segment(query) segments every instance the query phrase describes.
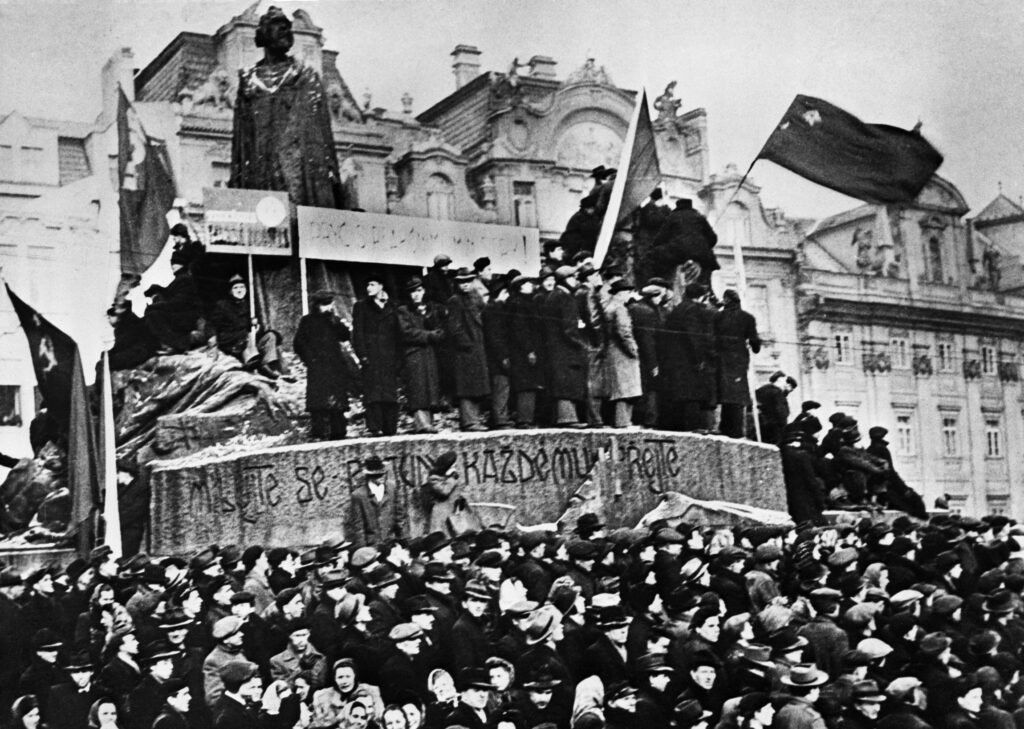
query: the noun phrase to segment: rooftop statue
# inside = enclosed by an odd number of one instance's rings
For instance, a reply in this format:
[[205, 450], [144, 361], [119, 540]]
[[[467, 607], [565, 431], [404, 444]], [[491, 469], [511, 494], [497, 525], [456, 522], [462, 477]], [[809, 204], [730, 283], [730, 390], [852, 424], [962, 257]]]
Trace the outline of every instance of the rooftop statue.
[[264, 49], [264, 58], [251, 67], [240, 71], [233, 130], [231, 173], [228, 187], [287, 191], [294, 204], [335, 208], [345, 207], [331, 128], [330, 101], [316, 71], [298, 61], [288, 54], [294, 42], [291, 20], [277, 6], [271, 6], [260, 19], [255, 38], [256, 46]]

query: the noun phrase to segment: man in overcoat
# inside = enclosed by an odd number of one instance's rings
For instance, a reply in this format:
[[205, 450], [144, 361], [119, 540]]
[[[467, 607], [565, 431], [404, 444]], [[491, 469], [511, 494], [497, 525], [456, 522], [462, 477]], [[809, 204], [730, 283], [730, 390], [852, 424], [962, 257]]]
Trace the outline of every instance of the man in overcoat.
[[588, 367], [589, 353], [583, 333], [584, 323], [581, 319], [578, 305], [573, 295], [577, 282], [575, 269], [569, 266], [562, 266], [555, 271], [557, 286], [545, 297], [544, 314], [544, 324], [548, 358], [550, 397], [554, 403], [555, 412], [554, 423], [561, 427], [585, 428], [587, 424], [579, 422], [576, 406], [588, 398]]
[[311, 432], [314, 439], [339, 439], [346, 437], [347, 425], [345, 414], [348, 408], [348, 380], [345, 359], [346, 355], [341, 346], [341, 342], [348, 341], [350, 336], [349, 328], [335, 314], [333, 292], [322, 291], [312, 295], [313, 311], [301, 319], [293, 343], [294, 351], [307, 368], [306, 406], [311, 418]]
[[703, 215], [694, 209], [691, 200], [684, 198], [678, 200], [675, 208], [669, 215], [653, 240], [652, 263], [659, 275], [673, 276], [677, 267], [687, 261], [693, 261], [700, 266], [700, 273], [697, 282], [710, 287], [712, 272], [720, 267], [713, 249], [717, 242], [717, 235]]
[[542, 362], [544, 350], [542, 322], [538, 314], [538, 304], [534, 297], [535, 280], [526, 276], [519, 275], [510, 282], [510, 296], [506, 304], [508, 340], [510, 388], [515, 400], [515, 410], [518, 427], [532, 427], [535, 422], [537, 395], [544, 385]]
[[380, 276], [372, 275], [365, 283], [367, 296], [353, 305], [353, 347], [361, 365], [367, 428], [371, 436], [397, 434], [398, 414], [398, 376], [401, 363], [400, 334], [396, 307], [391, 303]]
[[664, 312], [659, 304], [668, 287], [649, 283], [641, 289], [641, 297], [629, 303], [628, 307], [632, 320], [634, 337], [638, 349], [642, 395], [639, 418], [642, 425], [649, 428], [656, 427], [658, 422], [658, 403], [657, 380], [659, 369], [659, 362], [657, 340], [664, 321]]
[[482, 321], [488, 369], [490, 375], [491, 395], [491, 423], [493, 428], [505, 429], [513, 426], [509, 411], [510, 401], [511, 340], [508, 303], [509, 297], [508, 281], [498, 277], [493, 277], [490, 283], [490, 297], [482, 312]]
[[437, 348], [443, 339], [443, 306], [426, 300], [424, 283], [418, 278], [412, 278], [406, 286], [410, 301], [398, 307], [398, 323], [403, 351], [403, 380], [408, 407], [413, 412], [413, 433], [437, 433], [433, 420], [433, 410], [440, 406], [441, 393], [438, 366]]
[[491, 393], [482, 317], [484, 302], [475, 289], [476, 275], [468, 267], [458, 270], [455, 278], [459, 291], [448, 300], [447, 333], [452, 345], [454, 358], [455, 394], [458, 400], [461, 430], [473, 432], [487, 430], [480, 409], [480, 400]]
[[375, 546], [389, 539], [402, 539], [408, 537], [408, 518], [406, 504], [401, 491], [396, 488], [388, 488], [385, 478], [385, 466], [380, 458], [374, 456], [366, 459], [363, 467], [364, 483], [354, 490], [351, 494], [345, 533], [355, 549], [366, 546]]
[[749, 368], [750, 352], [759, 353], [761, 345], [754, 316], [741, 309], [739, 296], [735, 290], [727, 289], [723, 295], [723, 309], [716, 314], [714, 321], [715, 344], [718, 352], [718, 397], [721, 407], [719, 430], [722, 434], [734, 438], [743, 437], [745, 429], [745, 411], [750, 398], [747, 374]]
[[659, 358], [659, 392], [664, 404], [661, 415], [663, 429], [691, 431], [703, 428], [702, 408], [706, 408], [714, 398], [715, 358], [713, 331], [713, 312], [700, 301], [708, 289], [699, 283], [692, 283], [686, 286], [683, 300], [666, 316], [661, 337], [658, 342]]

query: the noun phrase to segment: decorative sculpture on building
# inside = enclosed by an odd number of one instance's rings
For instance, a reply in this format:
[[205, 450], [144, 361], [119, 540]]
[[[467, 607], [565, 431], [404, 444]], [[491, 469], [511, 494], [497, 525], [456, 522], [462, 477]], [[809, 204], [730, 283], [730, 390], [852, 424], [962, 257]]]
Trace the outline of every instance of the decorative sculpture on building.
[[587, 58], [584, 65], [569, 75], [566, 80], [567, 85], [587, 83], [614, 86], [614, 84], [603, 66], [598, 66], [593, 58]]
[[1018, 363], [1014, 361], [1001, 361], [998, 366], [998, 371], [999, 379], [1003, 382], [1020, 382], [1020, 369]]
[[232, 81], [230, 74], [222, 68], [216, 68], [205, 81], [195, 88], [183, 90], [178, 99], [191, 96], [193, 107], [211, 106], [218, 110], [234, 108]]
[[851, 243], [856, 249], [856, 265], [860, 273], [872, 276], [893, 278], [899, 275], [900, 263], [895, 250], [895, 244], [885, 236], [876, 241], [874, 231], [863, 227], [858, 227], [855, 231]]
[[930, 355], [926, 353], [914, 355], [912, 362], [912, 370], [915, 375], [925, 377], [933, 375], [933, 365]]
[[965, 359], [963, 365], [963, 370], [965, 379], [970, 380], [980, 378], [982, 373], [982, 368], [980, 360], [974, 359], [971, 360]]
[[332, 120], [340, 124], [351, 122], [358, 123], [363, 122], [363, 117], [355, 103], [340, 84], [332, 83], [327, 87], [327, 94], [329, 101], [329, 106]]
[[264, 49], [264, 58], [251, 67], [240, 71], [232, 141], [232, 162], [228, 187], [286, 191], [295, 205], [346, 208], [346, 202], [339, 175], [331, 125], [329, 101], [317, 72], [299, 62], [288, 54], [294, 42], [291, 20], [278, 8], [272, 5], [260, 19], [256, 34], [256, 46]]
[[892, 363], [891, 358], [888, 352], [882, 351], [880, 352], [866, 352], [862, 354], [862, 365], [865, 372], [878, 374], [887, 373], [892, 370]]
[[674, 90], [678, 81], [672, 80], [666, 87], [662, 95], [658, 96], [655, 100], [653, 105], [655, 110], [659, 112], [655, 123], [665, 123], [674, 122], [678, 115], [682, 103], [681, 99], [674, 98]]

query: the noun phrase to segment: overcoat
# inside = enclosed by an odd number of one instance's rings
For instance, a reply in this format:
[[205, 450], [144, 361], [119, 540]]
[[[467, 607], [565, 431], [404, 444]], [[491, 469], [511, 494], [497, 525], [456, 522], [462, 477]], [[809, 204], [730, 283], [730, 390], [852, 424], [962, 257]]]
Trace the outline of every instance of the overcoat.
[[353, 543], [353, 548], [376, 545], [386, 540], [394, 538], [400, 539], [408, 537], [407, 509], [403, 499], [392, 487], [388, 487], [381, 502], [377, 502], [370, 492], [368, 486], [362, 485], [354, 490], [351, 495], [345, 534]]
[[491, 375], [509, 375], [510, 355], [509, 316], [506, 302], [491, 300], [484, 307], [482, 313], [482, 321], [488, 370]]
[[709, 403], [714, 401], [715, 363], [713, 340], [713, 314], [708, 308], [692, 300], [684, 300], [666, 316], [661, 337], [658, 342], [660, 391], [664, 393], [668, 400]]
[[453, 360], [455, 384], [455, 395], [459, 398], [476, 398], [490, 395], [490, 384], [484, 340], [482, 314], [484, 303], [480, 296], [474, 292], [466, 294], [460, 292], [449, 298], [447, 324], [449, 337], [453, 350]]
[[[538, 305], [533, 297], [520, 294], [513, 294], [506, 304], [508, 340], [510, 367], [509, 373], [511, 390], [515, 393], [539, 390], [544, 385], [543, 366], [544, 349], [542, 321], [538, 315]], [[532, 352], [534, 356], [531, 364], [529, 356]]]
[[372, 301], [364, 299], [353, 305], [353, 347], [360, 360], [362, 371], [364, 400], [368, 403], [397, 403], [398, 375], [401, 366], [400, 339], [397, 308], [389, 302], [381, 306]]
[[638, 350], [642, 389], [645, 393], [656, 389], [656, 378], [655, 373], [659, 364], [658, 352], [656, 343], [659, 331], [663, 325], [664, 314], [660, 308], [651, 304], [648, 300], [642, 299], [627, 305], [632, 318], [633, 334]]
[[718, 355], [718, 384], [719, 402], [731, 404], [746, 405], [750, 400], [748, 380], [747, 376], [751, 350], [756, 354], [760, 351], [761, 343], [757, 331], [755, 318], [737, 305], [727, 304], [725, 308], [716, 314], [714, 321], [715, 342]]
[[403, 382], [409, 410], [428, 410], [440, 405], [440, 384], [436, 346], [443, 338], [443, 322], [442, 311], [438, 304], [427, 303], [421, 308], [409, 302], [398, 307], [398, 321], [403, 354]]
[[589, 352], [585, 341], [577, 303], [571, 292], [559, 285], [546, 296], [544, 308], [544, 326], [547, 349], [547, 364], [551, 399], [580, 401], [586, 399]]
[[605, 385], [604, 391], [609, 400], [624, 400], [642, 396], [642, 387], [638, 344], [634, 336], [633, 323], [627, 304], [628, 294], [622, 291], [612, 297], [604, 308], [605, 331], [607, 339], [607, 344], [603, 361]]
[[308, 410], [326, 409], [347, 410], [348, 380], [345, 364], [346, 353], [341, 349], [341, 342], [350, 340], [350, 332], [347, 326], [332, 312], [313, 312], [301, 318], [293, 343], [295, 353], [307, 367], [306, 406]]

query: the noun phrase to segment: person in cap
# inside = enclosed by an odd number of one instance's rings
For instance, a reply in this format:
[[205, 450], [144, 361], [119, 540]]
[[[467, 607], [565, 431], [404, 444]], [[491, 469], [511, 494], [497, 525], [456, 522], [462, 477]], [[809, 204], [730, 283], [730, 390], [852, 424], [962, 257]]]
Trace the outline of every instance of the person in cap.
[[207, 705], [212, 708], [217, 702], [224, 690], [224, 685], [221, 674], [224, 667], [233, 662], [249, 660], [243, 651], [244, 636], [242, 630], [245, 622], [234, 616], [227, 616], [217, 621], [213, 626], [211, 633], [216, 645], [203, 661], [204, 690], [203, 694]]
[[634, 276], [636, 281], [642, 282], [652, 275], [650, 255], [653, 249], [653, 240], [670, 214], [670, 210], [664, 203], [664, 192], [659, 186], [652, 192], [648, 201], [637, 210], [634, 219], [633, 241], [634, 251]]
[[452, 267], [453, 262], [450, 256], [442, 252], [434, 256], [433, 264], [427, 272], [423, 281], [425, 292], [425, 300], [440, 307], [443, 316], [443, 307], [448, 300], [455, 292]]
[[700, 302], [708, 290], [700, 284], [688, 284], [683, 299], [666, 317], [658, 343], [659, 359], [659, 399], [661, 403], [661, 427], [668, 430], [693, 431], [707, 428], [705, 412], [715, 399], [715, 366], [716, 354], [713, 334], [714, 312]]
[[609, 297], [602, 308], [603, 328], [607, 341], [604, 351], [603, 369], [607, 399], [614, 403], [614, 426], [619, 429], [632, 426], [634, 401], [643, 394], [639, 347], [635, 336], [632, 316], [628, 306], [634, 295], [633, 287], [621, 280], [610, 284], [608, 291]]
[[32, 654], [30, 662], [18, 678], [18, 692], [22, 695], [35, 695], [39, 700], [45, 717], [51, 687], [67, 680], [67, 674], [58, 663], [58, 653], [64, 645], [57, 633], [49, 628], [41, 628], [31, 636], [31, 646]]
[[459, 704], [448, 715], [445, 720], [445, 726], [460, 726], [469, 729], [485, 729], [491, 726], [491, 717], [487, 710], [488, 700], [493, 687], [490, 681], [489, 672], [480, 665], [464, 666], [459, 670], [458, 683], [460, 690], [460, 697]]
[[[142, 678], [142, 670], [139, 664], [140, 643], [133, 629], [124, 633], [110, 637], [103, 652], [103, 657], [108, 657], [98, 677], [100, 682], [109, 692], [125, 700], [138, 685]], [[123, 700], [119, 700], [119, 708], [125, 709], [127, 703]]]
[[542, 247], [542, 258], [544, 267], [552, 271], [558, 267], [565, 264], [568, 258], [563, 243], [559, 240], [548, 240], [543, 242]]
[[300, 676], [305, 680], [313, 691], [326, 685], [328, 664], [324, 655], [310, 643], [310, 621], [304, 618], [297, 618], [287, 624], [288, 642], [286, 649], [271, 657], [269, 662], [270, 676], [273, 680], [292, 682]]
[[690, 261], [701, 267], [697, 281], [710, 288], [712, 273], [720, 268], [713, 250], [717, 242], [717, 236], [704, 216], [694, 209], [692, 200], [685, 198], [677, 200], [675, 209], [671, 211], [652, 241], [651, 269], [659, 275], [674, 278], [678, 266]]
[[807, 639], [811, 645], [817, 666], [831, 676], [839, 675], [841, 671], [841, 659], [844, 652], [849, 649], [849, 635], [836, 624], [840, 613], [840, 605], [843, 597], [840, 591], [826, 587], [814, 589], [810, 594], [808, 604], [812, 618], [810, 622], [800, 628], [799, 634]]
[[[163, 639], [149, 644], [141, 652], [139, 661], [144, 673], [137, 686], [131, 691], [124, 706], [133, 726], [151, 726], [161, 710], [170, 687], [167, 683], [174, 679], [175, 661], [182, 654]], [[183, 680], [181, 685], [187, 687], [187, 683]]]
[[455, 276], [457, 291], [447, 303], [446, 335], [452, 347], [455, 388], [454, 393], [458, 401], [460, 424], [462, 431], [476, 432], [487, 430], [480, 408], [480, 401], [491, 394], [491, 387], [482, 316], [485, 303], [474, 287], [475, 275], [470, 269], [460, 269]]
[[931, 725], [925, 720], [923, 713], [927, 706], [928, 698], [919, 679], [911, 676], [902, 676], [893, 680], [886, 686], [885, 691], [888, 701], [885, 714], [877, 724], [878, 729], [932, 729]]
[[462, 603], [463, 609], [462, 614], [457, 619], [451, 631], [451, 647], [454, 666], [481, 666], [491, 653], [490, 641], [487, 632], [487, 612], [493, 600], [493, 596], [488, 585], [478, 580], [470, 580], [465, 587]]
[[[299, 566], [299, 553], [293, 550], [281, 547], [276, 547], [266, 551], [268, 567], [267, 583], [271, 593], [271, 603], [273, 598], [283, 590], [299, 584], [298, 570]], [[256, 592], [258, 600], [260, 596]], [[251, 587], [246, 587], [252, 591]]]
[[408, 534], [408, 517], [405, 494], [399, 485], [388, 485], [384, 463], [379, 457], [372, 456], [364, 460], [362, 482], [351, 494], [346, 522], [345, 532], [355, 549], [367, 546], [375, 546], [389, 539], [404, 539]]
[[761, 438], [762, 442], [781, 445], [785, 428], [789, 421], [790, 411], [787, 396], [794, 388], [790, 386], [788, 377], [781, 371], [776, 371], [771, 376], [768, 383], [759, 387], [755, 392], [761, 429]]
[[218, 678], [224, 690], [212, 704], [212, 729], [246, 729], [250, 728], [263, 729], [267, 724], [262, 721], [256, 706], [261, 697], [263, 685], [257, 665], [244, 659], [236, 659], [219, 668]]
[[576, 270], [573, 294], [579, 311], [580, 320], [583, 324], [580, 334], [587, 347], [587, 406], [586, 423], [592, 427], [604, 427], [602, 412], [602, 404], [607, 395], [607, 390], [603, 365], [608, 343], [608, 338], [604, 329], [604, 311], [609, 295], [601, 273], [588, 261], [578, 266]]
[[782, 550], [774, 540], [758, 545], [754, 552], [753, 559], [754, 565], [746, 574], [746, 585], [754, 613], [759, 613], [772, 604], [778, 602], [781, 597], [778, 573], [779, 565], [783, 555]]
[[540, 307], [535, 295], [536, 279], [521, 274], [510, 281], [509, 288], [509, 297], [505, 305], [507, 320], [509, 367], [509, 387], [514, 400], [514, 408], [517, 428], [532, 428], [535, 423], [538, 392], [544, 385], [544, 356], [543, 325], [539, 317]]
[[307, 368], [306, 407], [311, 419], [311, 433], [314, 439], [340, 439], [346, 437], [349, 381], [346, 354], [341, 344], [350, 339], [350, 329], [336, 314], [334, 308], [334, 295], [330, 292], [321, 291], [312, 296], [312, 310], [300, 320], [293, 343], [294, 352]]
[[564, 265], [555, 271], [557, 286], [545, 297], [542, 312], [545, 334], [548, 393], [554, 408], [553, 423], [559, 427], [585, 428], [586, 424], [580, 422], [577, 410], [588, 398], [588, 372], [589, 352], [587, 343], [582, 333], [584, 323], [577, 303], [573, 295], [578, 284], [575, 270]]
[[142, 364], [155, 354], [160, 345], [144, 322], [133, 310], [133, 303], [128, 299], [118, 299], [107, 311], [107, 320], [113, 330], [113, 346], [107, 351], [110, 370], [115, 371], [132, 369]]
[[829, 676], [812, 664], [805, 663], [793, 666], [787, 675], [782, 676], [781, 681], [787, 688], [788, 695], [785, 705], [781, 706], [775, 716], [773, 726], [782, 729], [824, 729], [826, 725], [822, 716], [814, 705], [820, 696], [821, 686], [828, 682]]
[[361, 365], [364, 403], [366, 414], [366, 426], [370, 436], [388, 436], [397, 434], [398, 414], [398, 379], [402, 362], [401, 337], [396, 306], [390, 301], [380, 276], [372, 275], [365, 282], [366, 296], [353, 305], [353, 324], [352, 345]]
[[877, 722], [881, 713], [883, 704], [887, 701], [887, 697], [875, 680], [867, 679], [855, 683], [852, 688], [850, 704], [843, 714], [839, 726], [843, 729], [872, 729], [877, 726]]
[[95, 679], [93, 663], [86, 651], [78, 651], [67, 657], [64, 668], [69, 680], [53, 686], [49, 693], [47, 710], [44, 715], [49, 727], [56, 729], [87, 729], [90, 710], [93, 704], [105, 695], [106, 691]]
[[578, 209], [569, 219], [563, 232], [557, 242], [564, 252], [563, 260], [570, 259], [580, 251], [592, 253], [595, 249], [601, 226], [602, 220], [597, 214], [598, 197], [591, 192], [581, 198]]
[[780, 446], [788, 510], [794, 521], [815, 524], [822, 522], [822, 514], [826, 507], [826, 485], [821, 474], [828, 468], [828, 464], [820, 457], [816, 441], [806, 430], [809, 420], [805, 420], [800, 424], [792, 424], [783, 429], [783, 439]]
[[657, 380], [659, 373], [659, 362], [657, 340], [664, 321], [665, 312], [659, 304], [666, 297], [667, 287], [651, 285], [642, 287], [641, 296], [634, 296], [626, 303], [631, 319], [633, 334], [637, 347], [638, 363], [640, 370], [641, 398], [638, 402], [639, 411], [638, 418], [643, 427], [654, 428], [658, 424], [658, 393]]
[[[165, 695], [161, 706], [151, 725], [152, 729], [192, 729], [189, 714], [192, 704], [191, 688], [186, 681], [176, 678], [172, 678], [163, 685]], [[138, 726], [145, 726], [142, 722]]]
[[44, 566], [34, 570], [25, 576], [23, 580], [24, 590], [18, 602], [25, 625], [26, 630], [31, 634], [44, 628], [60, 629], [59, 622], [60, 618], [59, 607], [55, 592], [56, 588], [54, 581], [55, 569], [49, 566]]
[[[957, 678], [950, 683], [947, 701], [952, 698], [954, 704], [944, 713], [942, 726], [947, 729], [970, 729], [987, 725], [983, 720], [982, 716], [984, 705], [984, 690], [975, 674], [967, 674]], [[929, 698], [933, 697], [930, 690]]]
[[425, 702], [431, 699], [427, 686], [427, 679], [431, 668], [417, 659], [421, 652], [423, 633], [420, 627], [412, 623], [400, 623], [390, 630], [387, 636], [394, 649], [379, 669], [380, 686], [382, 698], [385, 704], [396, 703], [405, 691], [412, 691]]
[[146, 308], [143, 320], [152, 335], [159, 344], [158, 354], [169, 354], [186, 352], [205, 342], [205, 336], [198, 328], [199, 321], [203, 314], [203, 305], [195, 280], [190, 271], [188, 256], [182, 252], [173, 252], [171, 258], [172, 281], [164, 287]]
[[420, 279], [414, 277], [405, 285], [409, 300], [398, 306], [398, 324], [402, 347], [402, 376], [407, 405], [413, 416], [413, 433], [437, 433], [432, 414], [441, 405], [441, 382], [438, 367], [438, 348], [444, 337], [443, 327], [445, 312], [443, 304], [426, 300], [426, 288]]
[[717, 370], [719, 400], [721, 407], [719, 430], [723, 435], [734, 438], [744, 437], [746, 429], [746, 410], [750, 397], [747, 375], [751, 352], [757, 354], [762, 346], [757, 330], [757, 322], [753, 315], [742, 309], [738, 293], [733, 289], [727, 289], [722, 296], [723, 307], [714, 317], [715, 346], [718, 353]]
[[287, 374], [287, 367], [279, 350], [282, 335], [272, 330], [268, 330], [250, 308], [247, 283], [241, 275], [235, 274], [228, 281], [228, 296], [217, 301], [211, 314], [211, 324], [214, 330], [218, 348], [226, 354], [236, 357], [244, 366], [253, 368], [262, 375], [274, 379]]
[[510, 314], [508, 307], [510, 292], [509, 282], [503, 277], [495, 276], [488, 283], [489, 295], [481, 315], [487, 364], [490, 377], [490, 391], [491, 427], [495, 429], [508, 429], [514, 426], [510, 413], [511, 383], [511, 359], [512, 337]]

